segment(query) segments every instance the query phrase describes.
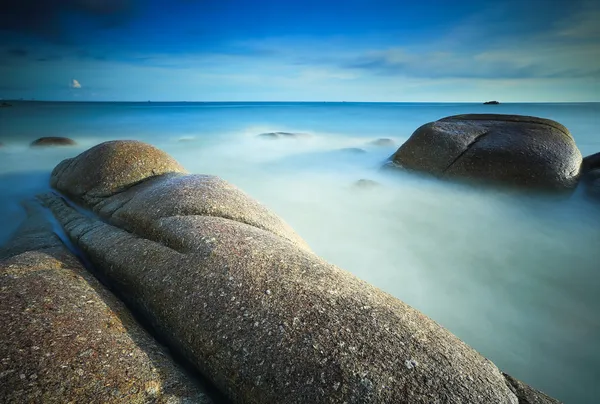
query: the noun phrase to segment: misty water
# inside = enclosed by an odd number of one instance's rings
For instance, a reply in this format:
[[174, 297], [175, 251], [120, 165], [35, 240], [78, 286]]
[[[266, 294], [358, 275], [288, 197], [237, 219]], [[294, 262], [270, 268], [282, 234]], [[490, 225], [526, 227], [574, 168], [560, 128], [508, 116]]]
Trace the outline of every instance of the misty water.
[[[236, 185], [286, 220], [320, 256], [386, 291], [425, 313], [498, 365], [504, 371], [568, 403], [593, 403], [600, 395], [600, 203], [592, 203], [578, 189], [570, 198], [558, 199], [452, 184], [412, 174], [380, 172], [381, 163], [420, 125], [452, 114], [489, 112], [531, 115], [557, 120], [569, 128], [584, 156], [600, 151], [600, 104], [503, 104], [496, 106], [470, 104], [272, 103], [15, 103], [14, 107], [0, 109], [0, 237], [2, 245], [24, 217], [18, 201], [46, 189], [50, 170], [62, 159], [73, 156], [99, 142], [116, 139], [135, 139], [148, 142], [170, 153], [191, 172], [217, 175]], [[30, 148], [28, 143], [42, 136], [67, 136], [77, 141], [77, 147]], [[296, 139], [263, 139], [256, 135], [273, 130], [309, 134]], [[353, 186], [358, 179], [376, 180], [381, 186], [363, 188]], [[369, 143], [379, 138], [392, 138], [395, 146], [379, 146]], [[362, 148], [364, 154], [343, 149]]]

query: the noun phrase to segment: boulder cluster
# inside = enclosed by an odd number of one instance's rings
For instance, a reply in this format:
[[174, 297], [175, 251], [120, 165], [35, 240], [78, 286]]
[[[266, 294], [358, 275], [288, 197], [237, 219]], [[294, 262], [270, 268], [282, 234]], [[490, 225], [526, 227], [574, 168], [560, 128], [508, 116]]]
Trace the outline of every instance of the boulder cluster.
[[[105, 142], [59, 164], [51, 175], [52, 192], [41, 195], [26, 205], [29, 216], [10, 242], [0, 250], [0, 348], [0, 402], [144, 402], [171, 403], [212, 402], [217, 396], [205, 393], [212, 390], [234, 403], [557, 403], [553, 399], [506, 374], [443, 327], [400, 300], [323, 260], [280, 218], [239, 189], [217, 177], [190, 174], [170, 156], [149, 144], [133, 141]], [[483, 179], [508, 180], [512, 175], [517, 183], [566, 188], [574, 187], [582, 159], [565, 128], [545, 121], [475, 119], [469, 116], [440, 121], [420, 129], [393, 157], [394, 164], [443, 176], [475, 176], [479, 167]], [[509, 161], [535, 163], [528, 176], [506, 165]], [[524, 153], [510, 161], [511, 141], [517, 141]], [[504, 167], [504, 173], [493, 175], [490, 167]], [[488, 167], [483, 161], [487, 155], [492, 161]], [[539, 156], [541, 147], [550, 157]], [[168, 346], [169, 355], [158, 341]], [[559, 152], [558, 143], [568, 149]]]

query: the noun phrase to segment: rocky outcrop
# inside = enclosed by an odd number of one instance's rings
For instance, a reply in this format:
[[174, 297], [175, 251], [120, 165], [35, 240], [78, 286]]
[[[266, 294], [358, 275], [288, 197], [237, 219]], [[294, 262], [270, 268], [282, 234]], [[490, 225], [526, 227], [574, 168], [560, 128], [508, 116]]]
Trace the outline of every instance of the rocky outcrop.
[[501, 104], [497, 101], [493, 100], [491, 101], [487, 101], [482, 104], [486, 105], [497, 105]]
[[390, 166], [432, 174], [440, 178], [457, 179], [536, 190], [551, 191], [570, 191], [577, 185], [582, 160], [581, 155], [569, 131], [559, 123], [545, 119], [525, 116], [490, 114], [472, 114], [452, 116], [426, 124], [417, 129], [391, 158]]
[[[317, 257], [286, 224], [236, 188], [215, 177], [187, 175], [165, 155], [153, 161], [161, 175], [152, 175], [151, 164], [129, 171], [130, 185], [115, 167], [125, 166], [139, 154], [155, 153], [151, 147], [128, 141], [101, 145], [56, 168], [51, 183], [63, 194], [73, 198], [94, 214], [85, 213], [53, 193], [41, 196], [74, 244], [81, 249], [100, 273], [159, 330], [171, 348], [183, 355], [235, 403], [365, 402], [424, 403], [435, 402], [520, 403], [518, 394], [497, 367], [426, 316], [393, 297]], [[84, 187], [74, 179], [94, 179]], [[114, 152], [105, 154], [107, 146]], [[87, 165], [87, 159], [98, 163]]]
[[31, 147], [52, 146], [69, 146], [76, 145], [75, 141], [69, 138], [63, 137], [43, 137], [33, 141], [30, 145]]
[[209, 399], [191, 379], [173, 363], [166, 351], [136, 323], [123, 304], [102, 286], [65, 247], [38, 206], [31, 203], [26, 206], [29, 216], [10, 242], [0, 250], [0, 382], [0, 403], [62, 403], [69, 402], [148, 403], [210, 403]]

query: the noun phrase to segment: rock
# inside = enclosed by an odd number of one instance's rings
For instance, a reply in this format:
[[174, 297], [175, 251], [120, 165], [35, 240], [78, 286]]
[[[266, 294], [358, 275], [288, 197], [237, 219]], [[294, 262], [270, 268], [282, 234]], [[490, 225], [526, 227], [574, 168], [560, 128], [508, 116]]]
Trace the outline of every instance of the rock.
[[374, 188], [379, 186], [381, 185], [377, 182], [373, 180], [365, 179], [360, 179], [354, 183], [354, 186], [359, 188], [368, 189]]
[[77, 159], [66, 159], [56, 166], [51, 175], [51, 187], [68, 190], [68, 195], [77, 202], [93, 204], [97, 201], [109, 196], [123, 191], [134, 184], [152, 177], [167, 173], [186, 173], [185, 169], [164, 152], [150, 145], [137, 141], [110, 141], [98, 145], [79, 155]]
[[2, 102], [1, 104], [0, 102], [0, 107], [12, 107], [12, 104], [6, 102]]
[[583, 158], [581, 170], [582, 174], [592, 170], [599, 169], [600, 169], [600, 152], [592, 155], [587, 156]]
[[417, 129], [391, 158], [391, 164], [397, 167], [428, 173], [441, 178], [468, 180], [493, 184], [547, 191], [560, 191], [571, 190], [577, 185], [582, 160], [581, 155], [569, 131], [559, 123], [545, 119], [525, 116], [490, 114], [471, 114], [452, 116], [426, 124]]
[[157, 343], [133, 319], [123, 304], [99, 283], [64, 246], [38, 207], [28, 203], [29, 216], [6, 247], [0, 250], [0, 320], [0, 373], [1, 382], [0, 402], [6, 403], [29, 402], [33, 403], [100, 402], [122, 403], [137, 402], [178, 403], [187, 402], [210, 403], [209, 399], [189, 377], [173, 363], [166, 350]]
[[559, 401], [545, 394], [534, 389], [520, 381], [505, 373], [503, 373], [504, 377], [506, 378], [507, 384], [512, 391], [517, 395], [519, 404], [543, 404], [547, 403], [552, 404], [552, 403], [559, 404]]
[[301, 133], [281, 132], [270, 132], [266, 133], [262, 133], [257, 136], [259, 137], [269, 139], [293, 139], [309, 137], [311, 135]]
[[381, 138], [370, 142], [369, 144], [371, 145], [383, 147], [390, 147], [395, 146], [395, 142], [391, 139], [387, 138]]
[[587, 172], [582, 178], [581, 182], [584, 188], [587, 195], [594, 198], [600, 199], [600, 168], [598, 169], [594, 169]]
[[349, 154], [363, 154], [367, 153], [366, 150], [365, 150], [361, 148], [343, 148], [339, 150], [341, 151]]
[[495, 101], [490, 101], [484, 102], [484, 105], [496, 105], [500, 104], [499, 102], [494, 100]]
[[[97, 154], [101, 149], [93, 148], [53, 173], [53, 183], [62, 194], [78, 196], [83, 208], [92, 209], [97, 215], [90, 215], [73, 208], [54, 193], [41, 196], [72, 240], [119, 292], [160, 331], [170, 347], [183, 355], [235, 402], [255, 403], [276, 402], [296, 403], [313, 402], [412, 402], [518, 403], [518, 398], [497, 367], [432, 320], [399, 300], [319, 258], [304, 245], [298, 237], [236, 191], [228, 190], [225, 182], [216, 178], [172, 173], [147, 180], [140, 178], [129, 185], [114, 178], [116, 171], [103, 171], [102, 167], [124, 164], [112, 160], [135, 161], [137, 150], [131, 147], [128, 153], [105, 155], [105, 162]], [[86, 167], [103, 184], [119, 183], [126, 191], [89, 198], [75, 182], [63, 181], [62, 176], [86, 178], [81, 171], [87, 158], [97, 163]], [[165, 165], [157, 158], [153, 164]]]
[[64, 137], [43, 137], [33, 141], [30, 145], [31, 147], [50, 146], [69, 146], [76, 145], [76, 142], [74, 140]]

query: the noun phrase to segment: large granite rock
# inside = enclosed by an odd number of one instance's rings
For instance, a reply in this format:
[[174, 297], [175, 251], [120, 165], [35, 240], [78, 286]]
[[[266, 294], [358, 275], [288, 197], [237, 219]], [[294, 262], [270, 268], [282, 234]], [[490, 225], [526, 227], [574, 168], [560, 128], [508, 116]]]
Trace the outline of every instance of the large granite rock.
[[573, 189], [577, 184], [582, 160], [581, 155], [569, 131], [559, 123], [547, 119], [525, 116], [490, 114], [472, 114], [452, 116], [426, 124], [417, 129], [392, 157], [390, 165], [431, 174], [437, 177], [468, 180], [546, 191], [561, 191]]
[[[120, 174], [102, 167], [127, 166], [126, 161], [137, 161], [137, 152], [131, 143], [113, 143], [111, 147], [129, 151], [112, 154], [107, 161], [101, 158], [105, 145], [98, 146], [54, 170], [52, 182], [61, 193], [78, 198], [78, 202], [96, 214], [87, 214], [55, 194], [41, 196], [71, 239], [120, 293], [142, 312], [162, 334], [172, 348], [181, 353], [235, 402], [252, 403], [363, 402], [410, 403], [456, 402], [481, 403], [525, 403], [514, 386], [495, 366], [442, 327], [406, 304], [317, 257], [292, 230], [249, 198], [215, 177], [181, 175], [180, 170], [157, 177], [151, 176], [150, 164], [144, 169], [149, 179], [136, 175], [130, 184], [116, 179]], [[73, 178], [94, 178], [105, 186], [100, 193], [88, 186], [91, 197]], [[172, 161], [165, 154], [164, 161], [154, 161], [159, 167], [170, 166]], [[87, 173], [81, 172], [87, 158], [98, 163], [86, 166]]]
[[94, 278], [64, 246], [39, 208], [32, 204], [27, 204], [29, 217], [19, 229], [12, 240], [0, 250], [0, 343], [0, 403], [149, 403], [209, 403], [209, 399], [170, 359], [167, 352], [150, 337], [134, 320], [124, 306]]

